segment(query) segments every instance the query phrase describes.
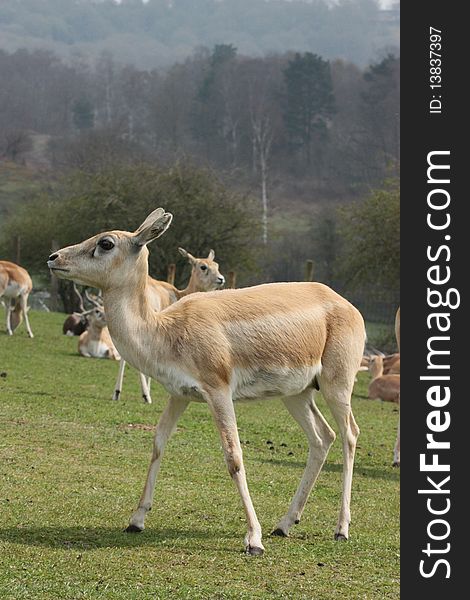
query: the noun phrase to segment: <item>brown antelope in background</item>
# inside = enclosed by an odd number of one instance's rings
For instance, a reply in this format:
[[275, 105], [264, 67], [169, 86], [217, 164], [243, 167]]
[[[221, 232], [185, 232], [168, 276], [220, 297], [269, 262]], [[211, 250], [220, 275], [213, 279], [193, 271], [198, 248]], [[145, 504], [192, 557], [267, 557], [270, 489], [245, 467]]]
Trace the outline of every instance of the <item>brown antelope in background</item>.
[[160, 208], [151, 213], [135, 232], [111, 231], [99, 234], [79, 244], [61, 249], [49, 257], [48, 266], [58, 276], [101, 289], [110, 332], [120, 354], [137, 369], [156, 379], [167, 389], [171, 396], [156, 428], [152, 457], [143, 493], [137, 509], [131, 517], [128, 531], [143, 531], [145, 517], [152, 505], [154, 487], [167, 441], [176, 428], [178, 419], [191, 401], [206, 402], [218, 429], [228, 470], [240, 494], [248, 524], [245, 545], [246, 552], [255, 556], [264, 552], [261, 529], [248, 490], [233, 401], [281, 396], [287, 409], [306, 434], [309, 446], [307, 463], [302, 479], [286, 514], [272, 533], [286, 537], [292, 525], [299, 522], [309, 495], [336, 435], [315, 405], [314, 392], [319, 388], [337, 423], [342, 438], [343, 460], [343, 482], [341, 506], [334, 538], [338, 540], [347, 539], [350, 521], [350, 501], [355, 449], [359, 430], [351, 410], [351, 397], [355, 376], [360, 364], [365, 341], [364, 321], [358, 310], [330, 288], [320, 283], [276, 283], [190, 295], [159, 312], [153, 309], [151, 288], [148, 278], [148, 244], [164, 233], [171, 223], [172, 215]]
[[[74, 312], [65, 319], [63, 326], [63, 334], [70, 336], [79, 336], [88, 328], [88, 322], [87, 317], [93, 310], [85, 310], [83, 298], [74, 282], [73, 284], [73, 290], [78, 299], [79, 308], [79, 312]], [[85, 294], [88, 300], [91, 301], [86, 290]], [[96, 306], [96, 303], [92, 302], [93, 306]]]
[[63, 325], [63, 334], [70, 336], [79, 336], [86, 330], [88, 326], [87, 317], [90, 314], [91, 310], [78, 313], [80, 312], [75, 312], [67, 317]]
[[5, 306], [6, 310], [6, 327], [8, 335], [12, 335], [15, 330], [24, 318], [27, 331], [30, 338], [34, 338], [30, 325], [28, 317], [28, 312], [29, 308], [27, 304], [28, 297], [32, 289], [32, 280], [28, 273], [25, 269], [14, 263], [7, 261], [0, 261], [0, 298], [4, 298], [6, 302]]
[[399, 352], [387, 355], [371, 346], [370, 348], [363, 357], [360, 370], [365, 371], [369, 371], [370, 357], [376, 355], [382, 356], [383, 360], [383, 374], [400, 374], [400, 354]]
[[400, 352], [385, 356], [383, 359], [383, 375], [392, 374], [400, 374]]
[[372, 379], [369, 385], [368, 392], [368, 397], [371, 399], [380, 399], [387, 402], [398, 402], [400, 387], [400, 375], [396, 374], [383, 375], [383, 356], [379, 355], [370, 356], [369, 363], [369, 371]]
[[[180, 291], [174, 286], [168, 283], [154, 279], [148, 276], [148, 283], [150, 294], [150, 301], [151, 305], [155, 310], [160, 311], [166, 308], [181, 298], [193, 293], [210, 291], [222, 288], [225, 282], [225, 277], [219, 273], [219, 265], [215, 261], [215, 252], [211, 248], [207, 258], [196, 258], [184, 249], [180, 247], [178, 249], [181, 255], [187, 258], [192, 268], [190, 279], [186, 288]], [[113, 395], [113, 400], [119, 400], [122, 389], [123, 379], [126, 362], [123, 358], [120, 362], [118, 375]], [[142, 373], [139, 373], [142, 395], [145, 403], [152, 403], [150, 392], [150, 387], [151, 377], [146, 378]]]

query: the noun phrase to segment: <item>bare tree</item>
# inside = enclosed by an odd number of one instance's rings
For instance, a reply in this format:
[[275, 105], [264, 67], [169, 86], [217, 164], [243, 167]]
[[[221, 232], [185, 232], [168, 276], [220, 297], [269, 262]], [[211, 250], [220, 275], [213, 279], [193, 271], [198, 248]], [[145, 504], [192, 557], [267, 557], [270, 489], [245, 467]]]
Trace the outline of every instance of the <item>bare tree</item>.
[[31, 150], [32, 146], [32, 140], [30, 134], [26, 131], [19, 129], [12, 129], [14, 130], [7, 131], [1, 136], [0, 143], [0, 156], [9, 159], [16, 162], [22, 154]]
[[262, 213], [262, 229], [263, 243], [266, 244], [268, 239], [268, 210], [269, 206], [268, 191], [268, 178], [270, 161], [274, 138], [279, 129], [281, 119], [276, 96], [280, 88], [280, 80], [281, 76], [278, 61], [274, 60], [267, 62], [261, 59], [252, 59], [243, 66], [248, 77], [246, 88], [252, 150], [252, 161], [254, 173], [259, 176], [261, 191]]

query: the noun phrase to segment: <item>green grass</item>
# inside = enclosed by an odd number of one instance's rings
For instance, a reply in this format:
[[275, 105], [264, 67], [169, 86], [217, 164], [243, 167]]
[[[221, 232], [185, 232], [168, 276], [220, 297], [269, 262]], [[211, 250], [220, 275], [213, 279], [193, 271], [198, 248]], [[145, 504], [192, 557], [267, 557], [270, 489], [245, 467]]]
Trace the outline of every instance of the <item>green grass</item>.
[[[30, 312], [35, 339], [28, 339], [23, 327], [11, 338], [0, 328], [0, 371], [8, 374], [0, 379], [0, 598], [5, 599], [80, 599], [84, 598], [155, 599], [240, 599], [263, 598], [290, 599], [399, 598], [399, 471], [390, 467], [398, 414], [393, 405], [365, 400], [367, 375], [361, 373], [353, 401], [355, 416], [361, 429], [353, 483], [351, 539], [346, 544], [332, 541], [340, 502], [341, 455], [339, 440], [335, 441], [300, 523], [286, 540], [268, 535], [287, 508], [304, 468], [307, 446], [305, 438], [279, 401], [238, 405], [237, 412], [250, 491], [264, 532], [265, 555], [259, 559], [242, 554], [245, 523], [240, 501], [226, 471], [218, 438], [205, 405], [192, 404], [184, 415], [165, 455], [152, 509], [142, 535], [132, 535], [122, 532], [140, 496], [151, 451], [151, 428], [161, 412], [166, 394], [156, 383], [153, 387], [154, 405], [141, 403], [136, 372], [128, 368], [121, 402], [110, 401], [117, 365], [111, 361], [87, 359], [77, 356], [77, 338], [67, 338], [60, 333], [64, 315]], [[333, 427], [331, 416], [320, 397], [318, 404]]]

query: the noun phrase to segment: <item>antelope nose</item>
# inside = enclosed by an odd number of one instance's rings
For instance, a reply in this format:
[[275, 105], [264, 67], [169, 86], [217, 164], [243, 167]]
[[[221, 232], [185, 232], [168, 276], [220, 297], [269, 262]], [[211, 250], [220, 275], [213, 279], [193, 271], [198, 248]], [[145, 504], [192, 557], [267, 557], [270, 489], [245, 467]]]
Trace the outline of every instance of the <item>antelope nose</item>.
[[218, 283], [221, 284], [225, 282], [225, 278], [223, 276], [219, 276], [218, 279]]
[[50, 255], [48, 260], [51, 261], [55, 261], [59, 256], [58, 252]]

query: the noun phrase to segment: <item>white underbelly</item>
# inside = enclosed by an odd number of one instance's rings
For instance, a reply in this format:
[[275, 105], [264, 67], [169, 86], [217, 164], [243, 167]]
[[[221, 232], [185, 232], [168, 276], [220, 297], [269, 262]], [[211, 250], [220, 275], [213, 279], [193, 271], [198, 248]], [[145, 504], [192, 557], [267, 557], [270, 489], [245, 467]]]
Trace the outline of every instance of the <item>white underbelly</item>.
[[233, 374], [231, 384], [232, 394], [233, 400], [256, 399], [275, 397], [289, 397], [300, 393], [313, 384], [316, 375], [320, 374], [321, 369], [321, 365], [292, 368], [288, 367], [256, 368], [251, 368], [243, 369], [235, 368]]
[[197, 380], [187, 373], [174, 366], [163, 365], [161, 364], [155, 366], [154, 373], [154, 377], [172, 396], [189, 398], [194, 401], [204, 401], [201, 393], [199, 384]]
[[[252, 400], [277, 397], [287, 397], [297, 395], [309, 387], [313, 386], [315, 378], [321, 371], [321, 364], [297, 368], [275, 367], [268, 369], [251, 368], [247, 369], [234, 368], [230, 385], [233, 400]], [[175, 365], [161, 364], [154, 365], [148, 374], [154, 378], [172, 395], [178, 397], [185, 397], [194, 401], [204, 401], [201, 391], [199, 381]]]
[[98, 358], [107, 358], [109, 354], [109, 349], [107, 345], [99, 341], [90, 341], [87, 346], [87, 350], [91, 356]]
[[23, 288], [20, 284], [10, 281], [3, 293], [3, 297], [10, 299], [16, 298], [22, 294], [23, 292]]

